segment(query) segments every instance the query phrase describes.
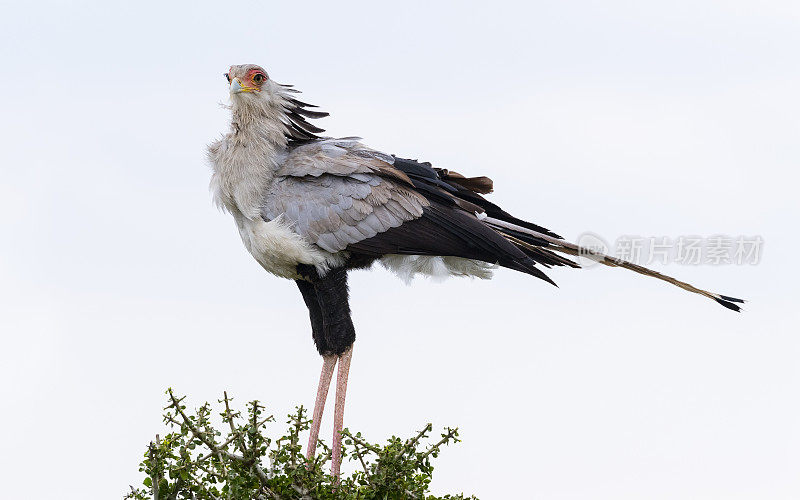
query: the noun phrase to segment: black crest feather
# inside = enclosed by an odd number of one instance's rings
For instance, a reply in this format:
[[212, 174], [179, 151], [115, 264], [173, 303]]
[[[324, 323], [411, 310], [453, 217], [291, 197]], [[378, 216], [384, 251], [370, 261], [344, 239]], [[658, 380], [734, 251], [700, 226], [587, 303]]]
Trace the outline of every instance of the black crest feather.
[[[286, 102], [285, 111], [286, 122], [283, 124], [287, 127], [285, 134], [290, 143], [295, 142], [304, 142], [312, 140], [321, 139], [318, 135], [326, 130], [308, 123], [307, 119], [316, 119], [326, 117], [330, 113], [319, 111], [315, 111], [307, 108], [317, 108], [317, 106], [301, 101], [285, 94], [284, 98]], [[280, 84], [282, 90], [286, 93], [299, 93], [289, 85]]]

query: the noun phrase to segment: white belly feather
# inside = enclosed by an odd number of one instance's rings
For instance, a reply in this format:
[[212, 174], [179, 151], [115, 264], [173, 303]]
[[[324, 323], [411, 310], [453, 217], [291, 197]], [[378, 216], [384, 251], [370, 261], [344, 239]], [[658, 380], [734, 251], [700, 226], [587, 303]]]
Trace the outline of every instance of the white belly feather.
[[497, 265], [480, 261], [450, 256], [391, 255], [385, 255], [380, 261], [383, 266], [395, 274], [407, 284], [417, 275], [429, 277], [436, 281], [441, 281], [451, 276], [464, 277], [477, 277], [483, 279], [490, 279]]

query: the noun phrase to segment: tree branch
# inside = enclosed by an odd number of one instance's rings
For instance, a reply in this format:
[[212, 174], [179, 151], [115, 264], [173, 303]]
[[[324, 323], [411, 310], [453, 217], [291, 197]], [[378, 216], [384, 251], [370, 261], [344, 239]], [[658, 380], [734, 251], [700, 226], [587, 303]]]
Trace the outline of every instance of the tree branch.
[[410, 439], [406, 442], [406, 446], [415, 446], [419, 441], [421, 439], [426, 436], [428, 432], [432, 431], [432, 424], [428, 423], [416, 436]]
[[153, 496], [153, 500], [158, 500], [159, 496], [159, 483], [158, 462], [157, 451], [156, 447], [159, 441], [159, 434], [156, 435], [155, 443], [151, 442], [149, 448], [149, 456], [151, 461], [152, 473], [151, 478], [152, 484], [151, 491]]
[[366, 442], [354, 436], [349, 430], [346, 429], [342, 431], [342, 435], [351, 438], [355, 442], [357, 442], [370, 451], [377, 454], [380, 454], [381, 450], [377, 447]]
[[442, 439], [438, 442], [429, 448], [421, 457], [423, 459], [427, 457], [441, 446], [446, 443], [452, 439], [457, 439], [457, 434], [458, 430], [456, 427], [455, 429], [447, 428], [447, 433], [443, 435]]
[[258, 476], [264, 490], [274, 498], [279, 499], [280, 497], [272, 491], [268, 486], [269, 479], [261, 468], [254, 459], [250, 459], [227, 451], [216, 446], [213, 440], [197, 429], [180, 406], [180, 401], [174, 395], [170, 387], [168, 393], [172, 401], [172, 405], [179, 413], [192, 434], [214, 452], [218, 454], [223, 465], [222, 456], [226, 456], [230, 459], [249, 465]]
[[241, 433], [237, 432], [233, 422], [234, 415], [232, 413], [229, 406], [229, 399], [227, 393], [227, 391], [223, 391], [224, 396], [225, 412], [226, 418], [223, 420], [227, 420], [230, 428], [231, 434], [231, 440], [237, 440], [243, 455], [246, 455], [248, 451], [243, 438], [242, 439]]
[[365, 477], [370, 484], [371, 482], [369, 475], [368, 469], [364, 461], [357, 442], [355, 440], [353, 441], [355, 452], [362, 466], [365, 473]]

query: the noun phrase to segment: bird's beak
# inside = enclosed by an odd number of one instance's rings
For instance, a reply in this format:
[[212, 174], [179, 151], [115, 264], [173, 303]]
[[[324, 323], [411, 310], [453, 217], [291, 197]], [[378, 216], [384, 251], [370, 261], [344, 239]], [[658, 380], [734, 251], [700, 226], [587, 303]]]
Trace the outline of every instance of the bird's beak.
[[230, 94], [237, 94], [243, 92], [254, 92], [260, 90], [254, 87], [243, 86], [238, 78], [234, 78], [231, 82], [230, 87]]

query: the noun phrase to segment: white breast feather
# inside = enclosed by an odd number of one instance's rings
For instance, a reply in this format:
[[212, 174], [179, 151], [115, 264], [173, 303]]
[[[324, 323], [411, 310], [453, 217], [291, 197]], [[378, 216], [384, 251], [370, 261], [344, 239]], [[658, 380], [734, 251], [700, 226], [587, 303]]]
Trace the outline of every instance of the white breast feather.
[[310, 244], [292, 230], [290, 225], [280, 217], [269, 222], [261, 220], [252, 220], [242, 216], [236, 216], [236, 222], [243, 242], [246, 248], [265, 270], [280, 277], [291, 279], [297, 279], [296, 265], [301, 264], [314, 265], [322, 275], [332, 267], [343, 264], [347, 256], [344, 252], [332, 254]]

